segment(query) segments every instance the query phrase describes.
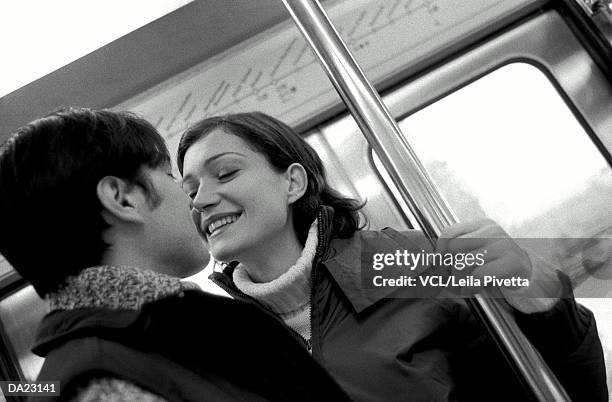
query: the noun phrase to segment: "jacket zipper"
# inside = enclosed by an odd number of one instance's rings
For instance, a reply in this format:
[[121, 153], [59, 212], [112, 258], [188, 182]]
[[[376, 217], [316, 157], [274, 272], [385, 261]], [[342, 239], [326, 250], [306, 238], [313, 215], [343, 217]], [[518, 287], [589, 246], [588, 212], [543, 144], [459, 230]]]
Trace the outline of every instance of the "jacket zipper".
[[309, 302], [310, 306], [310, 318], [309, 316], [311, 333], [308, 346], [313, 358], [315, 357], [314, 348], [315, 329], [314, 326], [314, 305], [313, 301], [315, 300], [315, 287], [317, 278], [318, 264], [315, 265], [315, 263], [313, 260], [313, 266], [311, 272], [311, 279], [310, 298]]
[[[275, 313], [256, 299], [244, 293], [239, 290], [227, 285], [215, 278], [210, 279], [235, 299], [247, 303], [254, 305], [263, 311], [263, 312], [272, 317], [283, 325], [297, 341], [298, 340], [309, 352], [312, 347], [310, 342], [297, 332], [290, 327]], [[311, 321], [311, 329], [312, 327], [312, 303], [311, 305], [310, 319]], [[220, 273], [221, 276], [226, 274]]]
[[[311, 353], [314, 359], [322, 365], [324, 363], [320, 357], [319, 350], [318, 334], [315, 330], [315, 323], [314, 314], [315, 302], [314, 304], [317, 283], [318, 279], [319, 267], [323, 258], [324, 250], [328, 247], [325, 243], [326, 235], [326, 226], [324, 229], [324, 211], [322, 210], [317, 213], [317, 217], [316, 217], [318, 224], [317, 230], [318, 242], [319, 242], [314, 259], [312, 263], [311, 278], [310, 301], [310, 324], [311, 332], [310, 341]], [[315, 352], [315, 342], [317, 346], [316, 355]]]

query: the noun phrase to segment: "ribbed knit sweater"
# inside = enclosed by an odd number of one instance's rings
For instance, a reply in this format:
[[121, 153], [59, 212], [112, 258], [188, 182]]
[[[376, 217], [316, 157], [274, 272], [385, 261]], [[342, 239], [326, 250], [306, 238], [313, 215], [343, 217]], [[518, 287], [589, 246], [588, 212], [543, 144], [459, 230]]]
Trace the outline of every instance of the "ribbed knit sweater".
[[302, 336], [310, 346], [311, 331], [310, 308], [311, 274], [313, 262], [318, 243], [317, 232], [317, 225], [316, 220], [310, 228], [304, 249], [295, 264], [279, 277], [272, 281], [264, 283], [255, 283], [249, 275], [245, 266], [239, 264], [234, 271], [233, 276], [234, 284], [244, 293], [258, 300], [280, 316], [286, 324]]

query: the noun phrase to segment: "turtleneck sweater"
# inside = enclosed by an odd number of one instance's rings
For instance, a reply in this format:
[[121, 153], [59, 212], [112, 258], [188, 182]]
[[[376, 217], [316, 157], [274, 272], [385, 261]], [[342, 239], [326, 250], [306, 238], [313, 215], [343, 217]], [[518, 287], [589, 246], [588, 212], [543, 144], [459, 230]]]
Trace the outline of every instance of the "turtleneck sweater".
[[244, 293], [256, 299], [280, 316], [286, 324], [302, 336], [310, 346], [311, 330], [310, 311], [311, 276], [312, 266], [318, 244], [317, 231], [317, 225], [316, 220], [310, 227], [306, 242], [301, 254], [294, 265], [289, 268], [285, 273], [270, 282], [262, 283], [255, 283], [248, 274], [248, 269], [240, 263], [234, 271], [233, 278], [235, 285]]

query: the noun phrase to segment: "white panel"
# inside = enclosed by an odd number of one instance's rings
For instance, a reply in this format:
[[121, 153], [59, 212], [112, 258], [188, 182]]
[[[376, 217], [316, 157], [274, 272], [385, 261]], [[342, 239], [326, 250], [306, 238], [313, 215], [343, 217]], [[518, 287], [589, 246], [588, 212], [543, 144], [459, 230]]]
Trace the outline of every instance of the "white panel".
[[[193, 68], [115, 107], [135, 111], [151, 121], [168, 141], [170, 149], [174, 152], [180, 135], [188, 125], [206, 116], [232, 112], [259, 110], [273, 115], [290, 124], [297, 124], [339, 102], [339, 99], [308, 46], [292, 23], [288, 22]], [[439, 51], [450, 44], [457, 43], [471, 33], [506, 17], [534, 0], [463, 0], [459, 8], [456, 0], [417, 1], [405, 0], [351, 0], [328, 5], [330, 16], [357, 59], [372, 80], [376, 82]]]

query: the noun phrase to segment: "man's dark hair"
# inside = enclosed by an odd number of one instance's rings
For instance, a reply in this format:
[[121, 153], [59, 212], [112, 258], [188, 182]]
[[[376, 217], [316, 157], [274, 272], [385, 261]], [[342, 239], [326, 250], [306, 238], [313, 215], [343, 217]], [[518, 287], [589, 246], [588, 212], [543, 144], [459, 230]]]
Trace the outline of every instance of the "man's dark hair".
[[60, 110], [18, 129], [0, 148], [0, 252], [19, 273], [33, 284], [39, 295], [43, 296], [56, 290], [68, 276], [75, 275], [85, 268], [99, 264], [104, 252], [109, 246], [102, 240], [102, 233], [109, 226], [101, 216], [102, 206], [97, 195], [97, 184], [105, 176], [120, 177], [144, 188], [150, 200], [156, 193], [141, 168], [157, 168], [171, 161], [163, 139], [150, 123], [130, 113], [74, 108]]

